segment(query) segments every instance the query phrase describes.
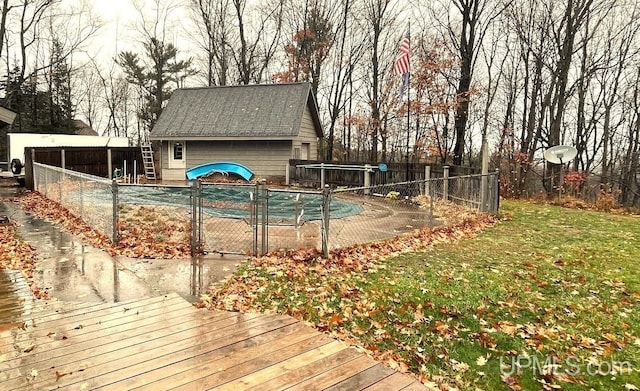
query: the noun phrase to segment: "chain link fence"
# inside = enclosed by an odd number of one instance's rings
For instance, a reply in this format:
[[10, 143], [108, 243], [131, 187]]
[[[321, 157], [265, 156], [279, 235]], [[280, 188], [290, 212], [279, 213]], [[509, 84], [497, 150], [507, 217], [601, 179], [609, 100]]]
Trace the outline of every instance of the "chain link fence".
[[57, 202], [84, 221], [93, 228], [113, 239], [116, 230], [117, 213], [115, 213], [112, 182], [104, 178], [37, 163], [33, 163], [34, 181], [34, 189], [47, 198]]
[[[493, 214], [497, 213], [499, 205], [499, 188], [497, 172], [485, 175], [472, 175], [456, 177], [448, 177], [354, 188], [340, 188], [332, 191], [328, 241], [328, 248], [337, 248], [375, 241], [389, 239], [417, 229], [430, 228], [446, 224], [445, 216], [441, 216], [436, 201], [449, 201], [466, 207], [470, 209]], [[360, 212], [345, 217], [335, 213], [333, 207], [336, 200], [347, 202], [357, 205], [361, 208]]]
[[310, 191], [287, 189], [269, 189], [267, 202], [268, 240], [268, 250], [307, 248], [313, 247], [322, 248], [323, 201], [324, 203], [323, 193], [319, 191]]
[[445, 177], [433, 179], [425, 182], [430, 182], [429, 186], [433, 186], [435, 189], [433, 196], [437, 199], [447, 200], [466, 207], [470, 209], [493, 214], [497, 213], [499, 206], [499, 177], [497, 172], [483, 175], [470, 175], [451, 177]]
[[[401, 234], [425, 227], [432, 227], [438, 223], [434, 220], [433, 211], [433, 204], [428, 202], [429, 198], [425, 190], [424, 182], [404, 182], [366, 187], [336, 189], [332, 193], [328, 239], [330, 248], [337, 248], [374, 241], [388, 239]], [[360, 212], [345, 216], [340, 216], [332, 206], [337, 202], [343, 202], [358, 206]]]
[[193, 252], [252, 254], [261, 254], [276, 250], [316, 247], [326, 254], [331, 249], [387, 239], [421, 228], [432, 228], [445, 223], [446, 219], [439, 215], [436, 201], [444, 200], [487, 213], [497, 213], [499, 205], [499, 186], [497, 173], [451, 177], [361, 187], [316, 191], [287, 188], [268, 188], [263, 184], [217, 184], [194, 181], [187, 186], [147, 185], [121, 184], [101, 178], [34, 163], [35, 189], [46, 197], [59, 203], [93, 227], [116, 241], [121, 240], [147, 241], [169, 245], [188, 242]]
[[208, 253], [216, 252], [222, 254], [228, 253], [247, 254], [257, 253], [256, 247], [259, 227], [257, 223], [258, 202], [261, 195], [259, 186], [255, 184], [227, 184], [203, 183], [196, 181], [192, 183], [193, 193], [197, 202], [197, 206], [194, 210], [196, 233], [195, 245]]
[[168, 247], [184, 246], [184, 242], [193, 247], [193, 200], [190, 187], [150, 184], [130, 184], [113, 182], [113, 188], [114, 202], [116, 202], [117, 232], [113, 240], [134, 246], [144, 242], [158, 244], [164, 244]]
[[194, 182], [195, 193], [199, 199], [195, 214], [199, 229], [194, 231], [197, 236], [197, 243], [206, 253], [259, 254], [277, 250], [316, 247], [320, 248], [321, 242], [320, 228], [322, 216], [322, 192], [312, 191], [268, 188], [261, 184], [244, 185], [240, 184], [218, 184]]

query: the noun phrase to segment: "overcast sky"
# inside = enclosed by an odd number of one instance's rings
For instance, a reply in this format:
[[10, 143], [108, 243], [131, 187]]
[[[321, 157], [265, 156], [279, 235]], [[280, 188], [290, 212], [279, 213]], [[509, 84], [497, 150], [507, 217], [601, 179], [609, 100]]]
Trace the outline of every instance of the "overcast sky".
[[[136, 23], [139, 22], [139, 12], [134, 6], [132, 0], [113, 0], [109, 1], [101, 0], [91, 0], [92, 10], [94, 15], [100, 18], [103, 24], [95, 40], [99, 44], [93, 44], [88, 47], [88, 51], [93, 54], [97, 54], [100, 59], [107, 60], [114, 57], [116, 53], [125, 50], [131, 50], [134, 45], [141, 40], [141, 35], [136, 29]], [[177, 26], [172, 28], [168, 28], [168, 41], [178, 44], [180, 44], [179, 36], [184, 36], [184, 32], [182, 27]], [[175, 21], [180, 19], [181, 9], [176, 9], [171, 12], [170, 19]], [[153, 19], [153, 10], [149, 8], [149, 19]], [[77, 2], [74, 0], [66, 0], [70, 2]], [[185, 42], [181, 40], [183, 47]]]
[[[136, 14], [135, 8], [131, 5], [131, 0], [113, 0], [109, 1], [99, 0], [91, 0], [92, 14], [101, 20], [102, 26], [95, 37], [86, 48], [90, 55], [97, 55], [98, 59], [105, 60], [113, 57], [117, 50], [121, 50], [120, 46], [124, 44], [122, 36], [126, 29], [124, 27], [133, 23], [133, 18]], [[78, 3], [73, 0], [67, 0], [68, 3]]]

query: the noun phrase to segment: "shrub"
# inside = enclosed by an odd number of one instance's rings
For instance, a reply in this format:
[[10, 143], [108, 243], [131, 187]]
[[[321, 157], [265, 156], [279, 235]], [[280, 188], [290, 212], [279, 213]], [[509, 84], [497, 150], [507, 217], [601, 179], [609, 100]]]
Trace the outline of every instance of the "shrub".
[[613, 190], [610, 188], [601, 188], [597, 198], [594, 205], [595, 209], [599, 211], [609, 212], [614, 208], [618, 207], [618, 197], [620, 193], [620, 190]]

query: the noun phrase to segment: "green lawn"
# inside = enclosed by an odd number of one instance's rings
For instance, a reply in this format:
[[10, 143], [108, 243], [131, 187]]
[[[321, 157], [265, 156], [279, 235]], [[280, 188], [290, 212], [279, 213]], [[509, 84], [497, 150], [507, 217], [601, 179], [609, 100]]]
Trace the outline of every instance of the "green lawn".
[[272, 256], [259, 259], [241, 269], [233, 278], [211, 292], [205, 301], [218, 308], [282, 312], [301, 318], [338, 337], [365, 348], [379, 359], [400, 370], [412, 372], [428, 385], [464, 389], [561, 389], [636, 390], [640, 382], [640, 218], [505, 200], [501, 206], [502, 214], [512, 216], [474, 237], [453, 240], [451, 229], [435, 234], [436, 243], [421, 248], [422, 241], [410, 240], [399, 254], [378, 259], [377, 254], [386, 252], [387, 245], [362, 246], [332, 254], [331, 260], [322, 260], [307, 253], [292, 253], [285, 257]]

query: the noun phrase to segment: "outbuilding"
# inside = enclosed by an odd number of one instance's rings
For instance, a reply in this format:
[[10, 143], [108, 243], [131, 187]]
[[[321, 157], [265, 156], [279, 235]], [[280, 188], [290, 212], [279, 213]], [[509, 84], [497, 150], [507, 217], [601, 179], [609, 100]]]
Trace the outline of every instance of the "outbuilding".
[[215, 161], [235, 162], [248, 168], [259, 178], [284, 178], [290, 159], [317, 160], [318, 143], [323, 135], [316, 102], [309, 83], [286, 83], [177, 89], [172, 95], [150, 135], [150, 140], [161, 146], [160, 167], [163, 180], [184, 180], [186, 169]]

